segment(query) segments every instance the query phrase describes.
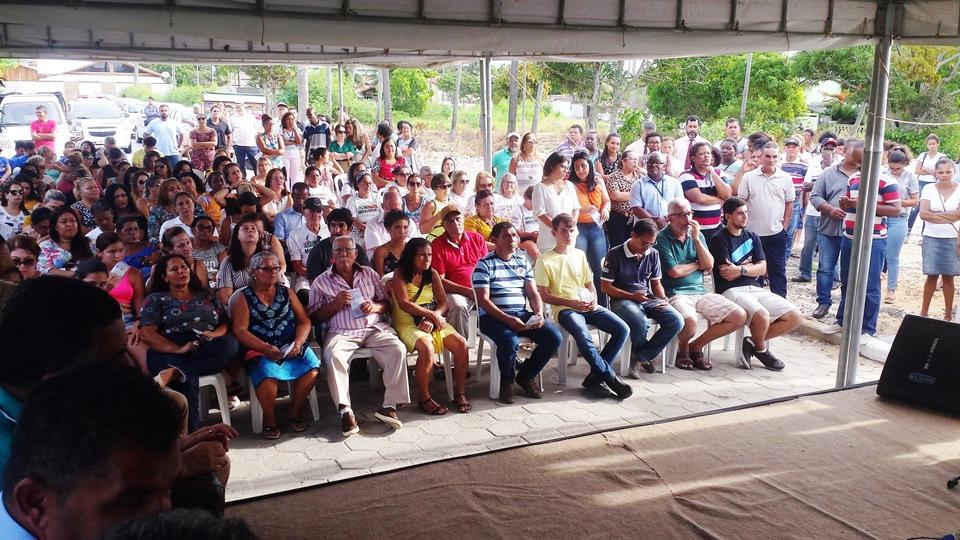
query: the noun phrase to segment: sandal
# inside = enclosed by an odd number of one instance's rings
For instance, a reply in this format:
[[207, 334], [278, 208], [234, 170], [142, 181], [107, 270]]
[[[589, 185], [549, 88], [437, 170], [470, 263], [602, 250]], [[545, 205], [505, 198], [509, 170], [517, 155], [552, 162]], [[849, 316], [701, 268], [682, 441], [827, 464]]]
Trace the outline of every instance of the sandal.
[[695, 368], [703, 370], [709, 370], [713, 367], [711, 363], [705, 356], [702, 352], [690, 352], [689, 355], [690, 360]]
[[277, 440], [280, 436], [280, 431], [278, 426], [264, 426], [263, 431], [263, 437], [268, 440]]
[[448, 408], [438, 403], [430, 397], [426, 400], [418, 403], [418, 408], [429, 415], [439, 416], [446, 414], [449, 410]]
[[295, 419], [291, 418], [288, 419], [291, 429], [295, 433], [300, 433], [306, 430], [307, 425], [303, 417], [300, 417]]
[[688, 353], [682, 352], [678, 352], [676, 357], [675, 366], [680, 369], [689, 370], [694, 370], [694, 365], [689, 356]]
[[459, 413], [465, 413], [469, 412], [472, 408], [472, 406], [469, 402], [464, 394], [456, 394], [453, 403], [457, 408]]

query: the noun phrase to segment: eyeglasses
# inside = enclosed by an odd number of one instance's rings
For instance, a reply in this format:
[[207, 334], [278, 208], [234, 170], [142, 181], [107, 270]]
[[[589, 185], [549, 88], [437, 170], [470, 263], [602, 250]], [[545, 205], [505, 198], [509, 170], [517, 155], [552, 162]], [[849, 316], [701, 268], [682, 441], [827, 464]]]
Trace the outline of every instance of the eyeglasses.
[[677, 217], [681, 216], [690, 217], [694, 214], [693, 213], [688, 211], [689, 212], [683, 212], [671, 213], [667, 215]]
[[437, 186], [439, 187], [438, 188], [438, 189], [441, 188], [450, 189], [452, 186], [452, 184], [448, 183]]
[[423, 185], [423, 183], [421, 182], [409, 182], [408, 185], [409, 186], [419, 187]]
[[[648, 164], [648, 166], [661, 166], [665, 165], [665, 162], [661, 161], [650, 161], [646, 164]], [[632, 158], [630, 159], [636, 161], [636, 158]]]
[[257, 270], [268, 273], [276, 273], [280, 272], [281, 268], [278, 266], [264, 266], [266, 267], [261, 267], [257, 268]]
[[338, 248], [333, 250], [335, 254], [340, 255], [346, 255], [352, 253], [357, 250], [354, 248]]
[[22, 266], [30, 266], [34, 265], [37, 261], [37, 259], [32, 257], [27, 257], [22, 259], [13, 257], [11, 259], [12, 264], [17, 267]]

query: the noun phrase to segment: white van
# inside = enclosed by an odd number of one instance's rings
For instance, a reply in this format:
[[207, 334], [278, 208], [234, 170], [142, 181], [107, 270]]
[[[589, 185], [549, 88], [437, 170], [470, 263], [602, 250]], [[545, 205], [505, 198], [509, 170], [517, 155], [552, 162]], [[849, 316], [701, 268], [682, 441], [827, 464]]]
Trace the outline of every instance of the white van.
[[65, 143], [70, 139], [71, 135], [60, 99], [55, 94], [7, 94], [0, 102], [0, 148], [2, 148], [4, 157], [12, 157], [15, 141], [32, 141], [31, 135], [30, 124], [36, 120], [36, 108], [41, 105], [46, 106], [48, 119], [56, 121], [57, 125], [56, 132], [55, 148], [58, 155], [62, 155]]

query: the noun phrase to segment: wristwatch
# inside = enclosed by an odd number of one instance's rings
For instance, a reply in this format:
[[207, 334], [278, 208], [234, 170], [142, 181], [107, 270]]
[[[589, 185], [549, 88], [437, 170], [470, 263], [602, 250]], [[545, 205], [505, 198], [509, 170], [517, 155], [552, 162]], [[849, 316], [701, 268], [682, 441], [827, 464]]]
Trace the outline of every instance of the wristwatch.
[[747, 277], [747, 271], [746, 267], [742, 266], [740, 268], [740, 273], [742, 277]]

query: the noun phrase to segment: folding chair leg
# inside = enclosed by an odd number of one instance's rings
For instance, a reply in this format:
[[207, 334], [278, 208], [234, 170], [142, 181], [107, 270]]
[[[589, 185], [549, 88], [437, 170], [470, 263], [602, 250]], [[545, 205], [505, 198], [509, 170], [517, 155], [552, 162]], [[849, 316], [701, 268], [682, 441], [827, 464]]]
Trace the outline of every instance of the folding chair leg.
[[736, 331], [734, 339], [735, 340], [734, 347], [734, 355], [735, 365], [744, 369], [752, 369], [751, 362], [744, 362], [742, 354], [742, 345], [745, 333], [744, 327], [742, 327]]
[[258, 434], [263, 431], [263, 409], [256, 395], [255, 388], [253, 385], [251, 380], [247, 376], [247, 384], [250, 398], [252, 429], [253, 432]]
[[[500, 375], [499, 364], [497, 358], [497, 348], [495, 344], [491, 343], [490, 348], [490, 372], [489, 389], [488, 394], [491, 399], [499, 399], [499, 384], [501, 376]], [[484, 340], [480, 340], [482, 345]]]
[[444, 366], [446, 387], [449, 398], [449, 400], [454, 401], [454, 394], [453, 371], [452, 367], [453, 361], [452, 355], [449, 351], [445, 351], [440, 358]]
[[231, 425], [229, 406], [229, 400], [224, 379], [220, 377], [217, 382], [214, 386], [220, 411], [222, 422], [227, 425]]

